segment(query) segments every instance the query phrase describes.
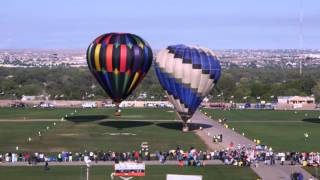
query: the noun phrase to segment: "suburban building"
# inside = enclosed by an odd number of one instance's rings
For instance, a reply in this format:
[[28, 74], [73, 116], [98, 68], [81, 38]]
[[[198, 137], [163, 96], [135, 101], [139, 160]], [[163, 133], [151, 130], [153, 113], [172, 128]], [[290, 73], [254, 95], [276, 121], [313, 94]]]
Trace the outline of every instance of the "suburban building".
[[311, 96], [279, 96], [278, 99], [278, 103], [276, 107], [276, 109], [300, 109], [311, 110], [316, 108], [315, 97]]

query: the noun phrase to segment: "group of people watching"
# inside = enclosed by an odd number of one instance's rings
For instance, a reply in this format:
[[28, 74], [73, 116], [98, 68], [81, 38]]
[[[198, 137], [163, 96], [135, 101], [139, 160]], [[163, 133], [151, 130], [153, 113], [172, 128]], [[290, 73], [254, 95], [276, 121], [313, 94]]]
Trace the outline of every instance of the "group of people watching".
[[267, 165], [274, 165], [278, 163], [283, 166], [286, 163], [291, 165], [295, 165], [297, 164], [305, 166], [320, 166], [320, 152], [276, 152], [278, 153], [273, 152], [272, 148], [268, 148], [267, 146], [256, 145], [258, 146], [250, 147], [242, 146], [238, 145], [237, 147], [232, 148], [228, 148], [224, 150], [216, 151], [212, 152], [214, 159], [218, 159], [222, 160], [226, 164], [230, 165], [247, 166], [253, 165], [257, 167], [261, 161], [262, 162]]
[[167, 151], [158, 151], [154, 153], [149, 153], [149, 151], [142, 150], [129, 152], [114, 152], [110, 151], [106, 152], [101, 151], [95, 152], [62, 152], [55, 155], [50, 155], [36, 152], [34, 153], [11, 153], [11, 152], [0, 154], [0, 163], [28, 162], [30, 164], [34, 164], [40, 162], [64, 162], [83, 161], [90, 160], [94, 162], [103, 161], [113, 161], [116, 163], [124, 161], [144, 161], [157, 160], [163, 163], [169, 160], [178, 161], [180, 166], [202, 166], [206, 160], [220, 160], [227, 165], [248, 166], [252, 165], [257, 166], [262, 162], [268, 165], [273, 165], [277, 163], [282, 165], [286, 162], [292, 165], [299, 164], [306, 166], [320, 166], [320, 152], [284, 152], [274, 153], [271, 148], [267, 148], [266, 146], [260, 146], [248, 147], [239, 145], [237, 146], [221, 150], [211, 151], [200, 151], [192, 147], [185, 151], [179, 146], [175, 149]]
[[89, 160], [97, 163], [100, 161], [113, 161], [116, 163], [126, 161], [135, 161], [139, 162], [144, 161], [157, 160], [163, 163], [168, 160], [176, 160], [184, 163], [184, 165], [195, 165], [199, 166], [201, 165], [200, 161], [205, 159], [206, 152], [198, 151], [192, 147], [187, 151], [183, 151], [179, 145], [176, 149], [168, 151], [157, 151], [154, 153], [149, 153], [148, 149], [143, 149], [139, 151], [125, 152], [115, 152], [111, 151], [105, 152], [101, 151], [93, 152], [84, 151], [86, 152], [61, 152], [54, 155], [45, 154], [41, 152], [29, 153], [22, 153], [24, 152], [16, 153], [11, 153], [11, 152], [0, 154], [0, 163], [28, 162], [30, 164], [35, 164], [41, 162], [68, 162], [85, 161]]
[[88, 160], [97, 162], [100, 161], [113, 161], [117, 162], [122, 161], [147, 161], [151, 159], [149, 152], [136, 151], [119, 153], [121, 152], [111, 152], [113, 151], [104, 152], [100, 151], [96, 152], [90, 152], [86, 151], [84, 152], [61, 152], [54, 155], [47, 155], [43, 153], [37, 153], [39, 152], [31, 153], [8, 153], [0, 154], [0, 163], [9, 162], [29, 162], [29, 164], [33, 164], [41, 162], [67, 162], [84, 161]]

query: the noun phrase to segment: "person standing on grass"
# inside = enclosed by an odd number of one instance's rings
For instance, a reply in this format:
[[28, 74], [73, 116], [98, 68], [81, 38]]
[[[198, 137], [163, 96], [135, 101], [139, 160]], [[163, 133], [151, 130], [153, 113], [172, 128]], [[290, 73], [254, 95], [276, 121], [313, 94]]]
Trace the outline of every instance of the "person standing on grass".
[[69, 152], [69, 155], [68, 153], [69, 157], [68, 158], [69, 162], [72, 162], [73, 160], [72, 152]]
[[40, 130], [38, 133], [39, 138], [40, 142], [42, 138], [41, 139], [42, 135]]
[[47, 170], [45, 171], [50, 170], [48, 160], [46, 157], [45, 163], [44, 170]]
[[134, 154], [135, 161], [138, 161], [140, 156], [138, 151], [135, 151]]
[[60, 152], [58, 155], [58, 162], [62, 162], [62, 154]]

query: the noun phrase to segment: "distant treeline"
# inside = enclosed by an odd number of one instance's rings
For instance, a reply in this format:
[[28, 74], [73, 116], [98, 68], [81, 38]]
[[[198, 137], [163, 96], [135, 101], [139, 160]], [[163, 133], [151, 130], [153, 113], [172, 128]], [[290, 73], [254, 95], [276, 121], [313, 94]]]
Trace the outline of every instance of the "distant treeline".
[[[303, 95], [310, 95], [314, 94], [319, 103], [320, 97], [320, 70], [316, 68], [304, 68], [301, 77], [298, 70], [294, 69], [268, 68], [234, 68], [223, 70], [221, 78], [217, 85], [211, 93], [211, 98], [215, 101], [228, 101], [232, 100], [238, 102], [243, 102], [247, 101], [254, 102], [259, 98], [265, 100], [270, 101], [278, 96]], [[55, 68], [0, 68], [0, 99], [20, 99], [22, 95], [41, 95], [50, 96], [50, 99], [98, 99], [107, 98], [107, 96], [100, 87], [87, 68], [74, 68], [59, 67]], [[147, 100], [152, 98], [155, 100], [163, 99], [165, 95], [155, 75], [153, 68], [151, 70], [138, 88], [134, 92], [130, 99], [134, 99], [138, 97], [141, 92], [147, 92]]]

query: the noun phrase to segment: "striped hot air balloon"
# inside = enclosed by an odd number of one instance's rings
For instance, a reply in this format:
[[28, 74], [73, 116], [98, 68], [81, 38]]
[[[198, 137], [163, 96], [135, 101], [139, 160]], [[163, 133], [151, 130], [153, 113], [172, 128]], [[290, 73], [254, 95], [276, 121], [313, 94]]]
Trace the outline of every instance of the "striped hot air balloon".
[[138, 36], [130, 33], [108, 33], [100, 36], [93, 41], [89, 46], [87, 50], [87, 62], [90, 70], [98, 82], [104, 90], [114, 101], [117, 107], [116, 115], [120, 115], [119, 106], [120, 103], [129, 96], [145, 76], [150, 68], [153, 58], [152, 50], [147, 42]]
[[184, 123], [184, 130], [188, 129], [186, 122], [195, 112], [205, 96], [207, 96], [219, 79], [221, 74], [221, 66], [215, 54], [210, 50], [206, 48], [196, 46], [174, 45], [162, 50], [157, 54], [156, 61], [154, 65], [157, 77], [161, 85], [168, 95], [169, 100], [174, 106]]

